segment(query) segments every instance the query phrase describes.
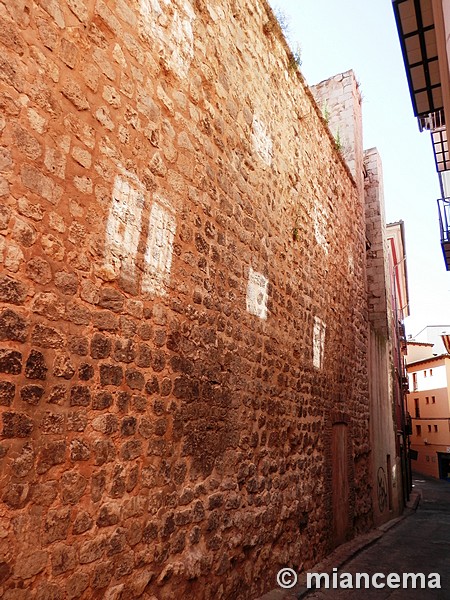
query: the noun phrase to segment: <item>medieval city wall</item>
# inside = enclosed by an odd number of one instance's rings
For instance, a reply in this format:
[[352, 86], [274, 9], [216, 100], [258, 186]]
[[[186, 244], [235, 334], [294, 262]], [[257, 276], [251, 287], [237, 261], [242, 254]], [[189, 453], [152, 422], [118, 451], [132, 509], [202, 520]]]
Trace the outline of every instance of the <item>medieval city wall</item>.
[[[275, 586], [275, 574], [281, 566], [309, 567], [329, 551], [333, 533], [333, 471], [336, 459], [348, 475], [347, 501], [340, 520], [347, 538], [371, 523], [368, 426], [364, 203], [266, 3], [259, 0], [226, 1], [152, 0], [7, 0], [0, 3], [0, 420], [0, 596], [5, 599], [116, 598], [250, 599]], [[332, 453], [335, 428], [346, 433], [337, 437], [340, 458]]]

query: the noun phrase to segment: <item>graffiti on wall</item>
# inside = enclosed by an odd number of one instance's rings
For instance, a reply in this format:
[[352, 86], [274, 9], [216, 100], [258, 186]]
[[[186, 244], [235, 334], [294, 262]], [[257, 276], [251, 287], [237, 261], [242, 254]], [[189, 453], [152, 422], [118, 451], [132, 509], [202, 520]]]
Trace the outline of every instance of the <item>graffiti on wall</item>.
[[387, 505], [388, 496], [387, 491], [387, 481], [385, 472], [383, 468], [379, 467], [377, 474], [377, 490], [378, 504], [380, 512], [384, 512]]

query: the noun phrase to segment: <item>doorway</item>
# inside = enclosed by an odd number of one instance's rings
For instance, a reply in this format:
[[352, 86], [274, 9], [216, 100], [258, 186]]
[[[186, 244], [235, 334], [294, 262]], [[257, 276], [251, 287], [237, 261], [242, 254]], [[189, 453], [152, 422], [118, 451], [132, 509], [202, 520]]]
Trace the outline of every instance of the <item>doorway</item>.
[[450, 454], [437, 452], [438, 458], [439, 478], [445, 480], [450, 481]]

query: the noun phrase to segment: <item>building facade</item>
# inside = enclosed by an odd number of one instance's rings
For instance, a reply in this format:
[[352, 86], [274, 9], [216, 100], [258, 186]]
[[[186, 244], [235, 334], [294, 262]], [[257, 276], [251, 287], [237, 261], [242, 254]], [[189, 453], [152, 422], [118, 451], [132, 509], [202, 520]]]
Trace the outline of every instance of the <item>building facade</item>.
[[408, 342], [408, 374], [409, 380], [408, 409], [412, 422], [411, 448], [414, 453], [413, 467], [416, 472], [437, 478], [449, 479], [450, 475], [450, 354], [433, 354], [433, 343]]
[[[374, 400], [368, 386], [380, 372], [370, 366], [367, 272], [385, 282], [384, 266], [367, 262], [363, 156], [357, 155], [350, 169], [294, 60], [271, 9], [264, 0], [191, 1], [70, 0], [66, 2], [6, 3], [1, 16], [0, 121], [0, 362], [1, 474], [0, 596], [6, 600], [35, 598], [128, 598], [248, 600], [275, 586], [275, 574], [284, 565], [300, 570], [312, 566], [335, 546], [374, 525], [374, 455], [399, 486], [391, 399], [383, 396], [378, 425], [386, 408], [388, 439], [368, 434]], [[352, 82], [343, 99], [360, 104]], [[389, 367], [388, 351], [383, 346], [383, 374]]]
[[450, 270], [450, 156], [448, 144], [448, 131], [450, 120], [450, 7], [448, 0], [428, 0], [424, 2], [413, 0], [392, 0], [393, 6], [414, 114], [417, 118], [420, 131], [430, 131], [431, 139], [442, 196], [438, 200], [441, 245], [447, 270]]

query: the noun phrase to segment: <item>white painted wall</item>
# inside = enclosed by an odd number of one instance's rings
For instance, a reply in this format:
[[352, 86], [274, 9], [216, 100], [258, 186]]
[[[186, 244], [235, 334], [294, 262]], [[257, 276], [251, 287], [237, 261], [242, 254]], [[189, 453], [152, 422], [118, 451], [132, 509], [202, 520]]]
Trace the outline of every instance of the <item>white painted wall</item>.
[[[424, 391], [438, 389], [447, 387], [447, 378], [445, 365], [439, 366], [434, 366], [433, 363], [425, 363], [425, 365], [417, 366], [417, 370], [413, 371], [408, 374], [409, 380], [409, 388], [412, 393], [414, 391], [413, 380], [413, 372], [417, 373], [417, 391]], [[430, 377], [430, 369], [432, 369], [432, 374]], [[426, 377], [424, 373], [426, 370]]]

